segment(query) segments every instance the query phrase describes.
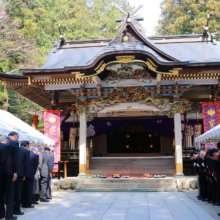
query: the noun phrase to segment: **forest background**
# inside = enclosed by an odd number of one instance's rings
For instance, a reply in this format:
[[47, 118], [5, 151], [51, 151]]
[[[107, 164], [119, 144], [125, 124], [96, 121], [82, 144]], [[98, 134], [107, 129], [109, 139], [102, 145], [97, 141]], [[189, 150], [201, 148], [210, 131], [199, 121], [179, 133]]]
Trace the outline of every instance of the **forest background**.
[[[58, 25], [61, 24], [61, 30], [67, 40], [75, 40], [112, 38], [116, 36], [118, 31], [114, 20], [123, 16], [115, 6], [117, 4], [126, 11], [132, 10], [128, 0], [0, 0], [0, 72], [11, 73], [19, 73], [19, 69], [30, 68], [40, 68], [46, 60], [48, 53], [53, 47], [52, 41], [59, 40], [59, 30]], [[220, 0], [163, 0], [161, 3], [161, 18], [158, 23], [157, 27], [155, 27], [157, 35], [165, 35], [194, 34], [203, 32], [203, 26], [207, 25], [207, 14], [209, 18], [208, 22], [209, 32], [218, 32], [220, 28]], [[5, 86], [2, 86], [0, 81], [0, 109], [7, 110], [23, 120], [29, 124], [32, 124], [32, 118], [33, 114], [41, 115], [43, 109], [13, 91]], [[43, 127], [42, 121], [39, 127]]]

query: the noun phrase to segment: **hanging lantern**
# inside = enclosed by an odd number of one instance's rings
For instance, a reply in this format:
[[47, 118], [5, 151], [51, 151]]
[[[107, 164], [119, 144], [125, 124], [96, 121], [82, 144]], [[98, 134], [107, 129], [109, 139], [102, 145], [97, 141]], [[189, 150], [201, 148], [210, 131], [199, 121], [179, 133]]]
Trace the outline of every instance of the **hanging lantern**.
[[38, 117], [38, 115], [34, 115], [32, 119], [33, 124], [32, 125], [33, 128], [37, 130], [38, 122], [39, 122]]
[[70, 128], [69, 135], [69, 148], [72, 150], [76, 149], [75, 148], [75, 141], [77, 133], [77, 128], [74, 126]]
[[195, 143], [195, 138], [199, 137], [201, 135], [202, 131], [202, 123], [201, 125], [198, 121], [194, 126], [194, 145]]
[[191, 125], [187, 123], [185, 127], [185, 135], [186, 147], [192, 147], [192, 126]]

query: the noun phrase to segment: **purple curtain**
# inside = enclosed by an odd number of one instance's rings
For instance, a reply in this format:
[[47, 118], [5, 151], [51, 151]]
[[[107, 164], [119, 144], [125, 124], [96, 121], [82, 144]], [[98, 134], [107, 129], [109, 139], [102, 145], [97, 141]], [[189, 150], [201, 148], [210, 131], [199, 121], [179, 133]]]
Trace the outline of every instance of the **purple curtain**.
[[174, 138], [174, 120], [169, 118], [165, 118], [167, 119], [139, 119], [133, 120], [137, 123], [143, 127], [157, 134], [162, 135], [169, 138]]
[[[164, 118], [162, 119], [145, 119], [117, 120], [95, 120], [87, 123], [87, 131], [88, 137], [93, 137], [101, 135], [108, 133], [110, 133], [132, 122], [136, 122], [137, 123], [143, 127], [157, 134], [162, 135], [169, 138], [174, 138], [174, 119], [170, 118]], [[65, 123], [65, 121], [69, 116], [63, 120], [63, 121], [61, 125], [61, 129], [64, 133], [65, 140], [68, 140], [70, 126], [71, 127], [74, 125], [71, 123]], [[187, 122], [193, 126], [197, 123], [197, 120], [190, 120]], [[79, 123], [74, 123], [77, 128], [79, 127]], [[203, 120], [199, 120], [199, 124], [203, 124]]]

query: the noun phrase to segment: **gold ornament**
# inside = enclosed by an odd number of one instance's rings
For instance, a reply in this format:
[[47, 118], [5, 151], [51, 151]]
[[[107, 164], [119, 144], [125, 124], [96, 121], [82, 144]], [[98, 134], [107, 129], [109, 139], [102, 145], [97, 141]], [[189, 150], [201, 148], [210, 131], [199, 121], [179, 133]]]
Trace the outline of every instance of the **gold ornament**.
[[52, 124], [56, 122], [56, 118], [52, 117], [50, 117], [48, 121]]
[[127, 42], [129, 40], [128, 36], [124, 36], [123, 39], [124, 42]]
[[215, 110], [211, 109], [210, 108], [207, 112], [207, 114], [211, 116], [215, 115]]

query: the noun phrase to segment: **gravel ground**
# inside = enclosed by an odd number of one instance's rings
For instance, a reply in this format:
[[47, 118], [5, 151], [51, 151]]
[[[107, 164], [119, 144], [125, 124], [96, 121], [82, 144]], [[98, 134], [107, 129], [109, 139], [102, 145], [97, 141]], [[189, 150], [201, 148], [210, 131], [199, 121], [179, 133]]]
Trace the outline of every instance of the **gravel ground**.
[[196, 190], [188, 190], [183, 192], [190, 198], [204, 210], [208, 213], [215, 219], [219, 220], [220, 218], [220, 216], [217, 215], [217, 213], [220, 213], [220, 206], [213, 206], [212, 204], [205, 202], [202, 201], [197, 199], [198, 191]]

